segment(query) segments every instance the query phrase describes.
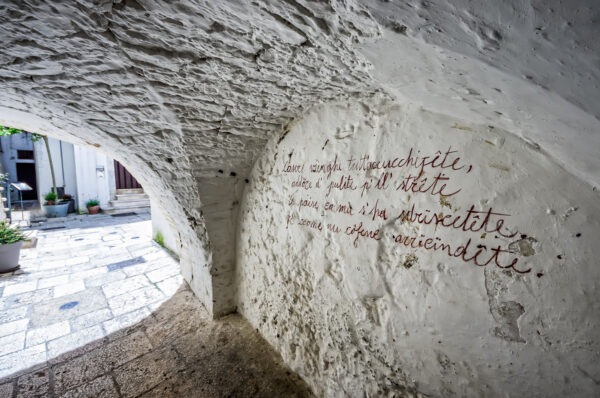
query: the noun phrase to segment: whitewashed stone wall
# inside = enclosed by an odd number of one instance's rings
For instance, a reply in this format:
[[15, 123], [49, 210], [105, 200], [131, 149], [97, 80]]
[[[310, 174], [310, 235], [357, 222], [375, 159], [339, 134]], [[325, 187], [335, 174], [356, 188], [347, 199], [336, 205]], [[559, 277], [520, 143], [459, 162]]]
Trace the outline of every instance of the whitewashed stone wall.
[[369, 67], [354, 48], [357, 42], [380, 34], [376, 23], [355, 4], [301, 3], [290, 2], [152, 1], [119, 1], [47, 2], [15, 0], [0, 3], [0, 123], [26, 129], [105, 152], [132, 171], [182, 233], [182, 271], [193, 290], [214, 315], [235, 311], [234, 294], [235, 235], [240, 198], [253, 162], [271, 136], [316, 102], [336, 100], [375, 90], [368, 73]]
[[94, 199], [99, 201], [102, 209], [110, 206], [109, 201], [115, 199], [116, 188], [114, 166], [113, 159], [92, 149], [76, 145], [73, 146], [74, 158], [74, 164], [71, 170], [77, 173], [77, 192], [78, 206], [80, 210], [86, 211], [86, 202]]
[[176, 227], [173, 220], [169, 218], [169, 213], [162, 210], [158, 204], [155, 201], [151, 203], [152, 234], [155, 239], [159, 232], [163, 237], [165, 246], [179, 257], [182, 248], [181, 244], [180, 233]]
[[241, 211], [238, 251], [239, 310], [282, 354], [285, 360], [307, 380], [319, 396], [386, 396], [399, 392], [437, 396], [593, 396], [598, 392], [597, 377], [600, 372], [600, 320], [595, 312], [600, 295], [599, 247], [594, 243], [600, 231], [600, 201], [590, 185], [568, 173], [539, 148], [494, 125], [482, 125], [379, 99], [372, 101], [323, 106], [305, 116], [269, 145], [255, 167]]
[[[600, 377], [589, 356], [598, 346], [589, 334], [598, 321], [593, 269], [584, 274], [596, 252], [590, 235], [598, 229], [592, 199], [600, 180], [600, 108], [597, 25], [600, 8], [595, 1], [530, 0], [382, 1], [195, 1], [111, 0], [46, 2], [17, 0], [0, 3], [0, 124], [26, 129], [99, 150], [120, 161], [136, 176], [181, 235], [182, 274], [208, 309], [217, 316], [236, 309], [235, 262], [238, 266], [241, 310], [319, 392], [332, 396], [403, 389], [441, 395], [455, 394], [492, 395], [503, 387], [525, 396], [534, 387], [557, 396], [569, 389], [590, 396]], [[389, 156], [409, 144], [427, 151], [445, 150], [456, 142], [462, 160], [474, 167], [469, 174], [453, 173], [452, 180], [463, 188], [444, 202], [385, 192], [368, 193], [397, 212], [418, 199], [417, 205], [441, 208], [445, 214], [468, 210], [468, 203], [506, 213], [506, 226], [519, 232], [519, 252], [536, 254], [519, 259], [518, 267], [532, 265], [532, 271], [521, 276], [489, 264], [483, 268], [419, 248], [409, 260], [404, 249], [391, 243], [408, 225], [385, 224], [382, 240], [361, 238], [357, 248], [343, 235], [320, 240], [315, 232], [285, 230], [290, 179], [278, 170], [294, 142], [292, 158], [308, 162], [323, 154], [344, 157], [369, 150], [373, 157]], [[303, 120], [304, 113], [316, 105], [368, 98], [376, 91], [398, 100], [401, 108], [375, 103], [325, 107]], [[439, 226], [440, 238], [460, 245], [471, 233], [456, 236]], [[516, 240], [479, 236], [505, 247]], [[241, 224], [237, 218], [245, 189], [247, 193]], [[282, 131], [292, 131], [276, 146]]]
[[[53, 139], [49, 139], [49, 144], [54, 166], [54, 170], [57, 187], [64, 187], [64, 193], [72, 195], [76, 200], [76, 204], [79, 197], [78, 180], [76, 173], [74, 149], [73, 145]], [[40, 140], [34, 144], [36, 180], [37, 178], [38, 202], [43, 203], [45, 195], [52, 190], [52, 175], [50, 170], [48, 154], [44, 141]]]

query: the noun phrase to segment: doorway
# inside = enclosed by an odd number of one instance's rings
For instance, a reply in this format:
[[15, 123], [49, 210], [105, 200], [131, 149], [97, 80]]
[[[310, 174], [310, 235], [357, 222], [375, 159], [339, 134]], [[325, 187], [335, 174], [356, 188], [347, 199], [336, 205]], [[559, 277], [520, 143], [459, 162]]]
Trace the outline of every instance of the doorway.
[[17, 181], [27, 183], [33, 190], [22, 192], [22, 200], [37, 200], [37, 184], [35, 167], [35, 163], [23, 163], [17, 162], [16, 167]]
[[118, 162], [119, 161], [114, 160], [115, 179], [116, 185], [116, 189], [138, 189], [143, 188], [138, 182], [127, 170], [123, 165]]

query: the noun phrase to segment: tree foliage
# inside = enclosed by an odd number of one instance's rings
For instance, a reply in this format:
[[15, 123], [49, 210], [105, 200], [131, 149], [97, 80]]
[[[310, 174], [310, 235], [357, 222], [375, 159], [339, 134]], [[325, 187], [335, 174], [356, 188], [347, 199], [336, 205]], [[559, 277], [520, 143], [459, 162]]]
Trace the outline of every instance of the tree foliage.
[[48, 140], [46, 136], [36, 133], [32, 133], [22, 130], [10, 127], [2, 126], [0, 124], [0, 136], [11, 136], [17, 134], [23, 133], [28, 134], [32, 142], [36, 142], [40, 140], [43, 140], [45, 144], [48, 156], [50, 167], [52, 182], [52, 191], [57, 194], [56, 182], [54, 170], [52, 157]]
[[36, 142], [42, 139], [43, 139], [44, 136], [40, 134], [35, 133], [31, 133], [26, 131], [10, 127], [2, 126], [0, 124], [0, 136], [9, 136], [18, 134], [22, 133], [29, 134], [32, 142]]

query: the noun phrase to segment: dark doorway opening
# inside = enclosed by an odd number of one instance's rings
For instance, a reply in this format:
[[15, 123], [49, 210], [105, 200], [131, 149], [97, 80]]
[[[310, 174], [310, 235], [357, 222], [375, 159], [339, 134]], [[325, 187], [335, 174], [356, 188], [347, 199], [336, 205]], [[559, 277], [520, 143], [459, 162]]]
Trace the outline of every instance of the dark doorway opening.
[[119, 161], [114, 160], [115, 177], [116, 185], [116, 189], [141, 189], [142, 187], [134, 177], [129, 173], [125, 167], [118, 162]]
[[17, 181], [26, 183], [33, 189], [30, 191], [22, 191], [22, 200], [37, 200], [37, 189], [36, 178], [35, 163], [16, 163]]

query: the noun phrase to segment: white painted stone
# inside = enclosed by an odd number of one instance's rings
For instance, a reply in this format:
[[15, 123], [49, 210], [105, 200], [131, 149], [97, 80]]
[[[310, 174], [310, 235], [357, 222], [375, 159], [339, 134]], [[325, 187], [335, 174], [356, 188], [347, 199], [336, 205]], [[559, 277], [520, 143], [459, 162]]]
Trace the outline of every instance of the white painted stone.
[[100, 286], [122, 280], [126, 278], [126, 274], [120, 270], [116, 271], [108, 272], [86, 278], [84, 280], [86, 287]]
[[[599, 373], [600, 319], [590, 314], [599, 297], [600, 270], [592, 259], [600, 257], [600, 248], [592, 242], [600, 232], [600, 200], [589, 184], [564, 170], [550, 155], [508, 131], [426, 111], [417, 106], [376, 99], [367, 102], [322, 106], [295, 123], [282, 139], [273, 140], [255, 167], [251, 185], [243, 203], [238, 248], [239, 311], [282, 353], [283, 359], [299, 372], [319, 395], [343, 395], [349, 391], [361, 391], [360, 395], [379, 396], [404, 391], [432, 396], [565, 395], [593, 396], [597, 388], [588, 376]], [[403, 190], [407, 175], [419, 176], [421, 166], [350, 171], [350, 158], [360, 167], [360, 158], [367, 155], [374, 166], [401, 164], [412, 152], [412, 160], [438, 157], [437, 167], [425, 166], [418, 187], [431, 187], [435, 177], [446, 178], [436, 185], [447, 196]], [[430, 220], [464, 218], [469, 210], [478, 211], [463, 228], [444, 227], [415, 216], [416, 211], [426, 215]], [[295, 184], [304, 177], [313, 187], [308, 190]], [[333, 184], [347, 183], [350, 176], [352, 188], [341, 190]], [[328, 168], [336, 159], [338, 165], [328, 178]], [[339, 232], [330, 231], [327, 224], [339, 226]], [[481, 224], [490, 210], [488, 227]], [[393, 173], [384, 184], [385, 172]], [[466, 256], [460, 248], [469, 244]]]
[[70, 275], [70, 280], [74, 282], [78, 282], [85, 279], [98, 276], [105, 275], [108, 271], [107, 267], [103, 266], [97, 266], [94, 268], [82, 271], [74, 272]]
[[0, 377], [6, 377], [18, 371], [29, 368], [35, 365], [40, 364], [47, 360], [46, 349], [45, 344], [40, 344], [35, 346], [26, 348], [20, 351], [1, 357], [0, 364]]
[[98, 310], [82, 315], [70, 320], [71, 327], [73, 331], [77, 331], [83, 329], [96, 325], [100, 325], [103, 322], [112, 318], [112, 314], [108, 308], [105, 308]]
[[91, 327], [79, 330], [75, 332], [55, 339], [47, 343], [48, 351], [48, 357], [51, 358], [56, 357], [63, 353], [68, 352], [104, 337], [104, 333], [100, 324]]
[[139, 289], [146, 287], [151, 286], [151, 283], [145, 275], [139, 275], [134, 277], [133, 277], [103, 285], [102, 288], [104, 293], [107, 298], [110, 298], [116, 296]]
[[[49, 144], [55, 169], [55, 178], [57, 187], [64, 187], [66, 194], [70, 194], [77, 200], [77, 182], [75, 174], [74, 159], [74, 145], [50, 138]], [[35, 142], [33, 147], [34, 151], [36, 179], [38, 195], [38, 201], [42, 203], [45, 195], [52, 190], [52, 179], [49, 165], [47, 149], [43, 140]]]
[[[17, 320], [3, 323], [0, 324], [0, 337], [9, 335], [26, 330], [30, 319], [21, 319]], [[4, 321], [1, 317], [0, 321]]]
[[25, 331], [6, 336], [0, 338], [0, 356], [13, 352], [23, 349], [25, 338]]
[[37, 284], [37, 280], [30, 281], [11, 285], [5, 286], [3, 293], [3, 297], [7, 297], [7, 296], [30, 292], [36, 289]]
[[0, 319], [4, 322], [8, 322], [25, 318], [27, 315], [28, 309], [26, 306], [22, 306], [17, 308], [0, 311]]
[[76, 165], [75, 169], [77, 180], [77, 192], [78, 206], [80, 210], [86, 210], [85, 204], [89, 200], [95, 199], [99, 201], [101, 208], [105, 208], [109, 207], [109, 201], [114, 198], [115, 190], [115, 183], [114, 164], [113, 160], [104, 154], [90, 148], [75, 145], [73, 149], [73, 158]]
[[184, 282], [180, 274], [166, 279], [162, 281], [157, 283], [157, 285], [163, 292], [168, 297], [174, 295]]
[[162, 281], [179, 273], [178, 269], [174, 263], [172, 267], [163, 267], [159, 269], [146, 273], [146, 275], [150, 281], [154, 282], [154, 283]]
[[38, 288], [43, 288], [56, 286], [60, 285], [67, 284], [69, 280], [69, 275], [67, 274], [65, 275], [59, 275], [54, 277], [48, 278], [43, 278], [39, 280], [38, 284]]
[[[434, 395], [499, 395], [504, 392], [514, 395], [597, 395], [597, 339], [589, 334], [598, 321], [595, 271], [585, 272], [596, 262], [597, 190], [600, 183], [598, 66], [597, 2], [586, 0], [573, 4], [559, 0], [380, 2], [250, 2], [148, 3], [112, 2], [85, 6], [72, 2], [49, 5], [26, 0], [4, 2], [0, 11], [5, 20], [0, 58], [0, 124], [32, 130], [107, 153], [125, 165], [140, 181], [180, 236], [182, 275], [212, 315], [231, 312], [239, 302], [244, 313], [321, 395], [383, 394], [395, 389], [416, 389]], [[273, 142], [281, 138], [284, 149], [295, 134], [295, 148], [308, 159], [333, 150], [345, 156], [361, 150], [378, 157], [411, 141], [430, 151], [460, 141], [460, 148], [479, 168], [467, 179], [458, 204], [449, 199], [454, 211], [472, 198], [481, 206], [491, 203], [511, 211], [514, 228], [530, 228], [536, 241], [503, 242], [522, 252], [537, 251], [519, 264], [543, 268], [541, 278], [512, 278], [488, 267], [476, 269], [417, 253], [418, 260], [375, 241], [358, 253], [344, 252], [339, 239], [328, 238], [327, 245], [307, 231], [291, 236], [282, 231], [286, 191], [270, 167], [283, 160]], [[400, 111], [373, 102], [341, 112], [336, 106], [323, 109], [322, 123], [300, 117], [314, 105], [370, 97], [376, 91], [399, 101]], [[241, 224], [237, 217], [245, 188], [249, 188]], [[409, 227], [390, 224], [385, 230], [392, 235]], [[233, 278], [236, 261], [241, 284], [236, 302], [237, 283]], [[379, 122], [400, 119], [396, 130]], [[560, 254], [566, 267], [555, 266]], [[394, 202], [395, 211], [409, 201]], [[572, 233], [583, 233], [574, 243]]]
[[151, 205], [152, 233], [153, 239], [159, 232], [163, 237], [165, 245], [167, 248], [177, 254], [181, 251], [181, 242], [176, 229], [173, 228], [174, 222], [168, 218], [169, 216], [156, 204]]
[[165, 297], [159, 289], [152, 285], [151, 287], [143, 288], [107, 299], [112, 312], [116, 316], [121, 315], [134, 310], [144, 307], [144, 306]]
[[86, 263], [89, 261], [89, 257], [85, 256], [81, 256], [77, 257], [74, 257], [66, 261], [65, 264], [67, 266], [71, 266]]
[[54, 298], [60, 297], [79, 292], [85, 289], [85, 285], [83, 280], [79, 279], [64, 285], [54, 286]]
[[129, 327], [150, 316], [150, 312], [147, 308], [143, 307], [141, 308], [121, 315], [111, 319], [103, 322], [103, 326], [106, 333], [110, 334], [119, 330]]
[[68, 321], [63, 321], [47, 326], [28, 330], [26, 340], [26, 347], [31, 347], [54, 339], [68, 334], [70, 333], [70, 326]]
[[[308, 7], [287, 3], [256, 3], [222, 4], [210, 2], [182, 7], [165, 3], [151, 5], [152, 11], [168, 18], [147, 18], [146, 11], [126, 3], [81, 7], [69, 3], [50, 8], [38, 3], [6, 3], [1, 13], [11, 13], [15, 27], [7, 30], [0, 61], [3, 96], [0, 105], [0, 123], [34, 131], [106, 153], [120, 162], [138, 178], [150, 196], [167, 215], [172, 228], [178, 231], [181, 247], [182, 274], [211, 313], [224, 314], [234, 310], [233, 270], [235, 262], [233, 246], [237, 224], [237, 213], [246, 178], [256, 157], [272, 134], [316, 101], [329, 101], [373, 90], [368, 74], [369, 66], [351, 46], [365, 38], [378, 36], [379, 28], [366, 13], [341, 4], [333, 7], [315, 3]], [[68, 56], [49, 62], [48, 58], [60, 53]], [[16, 59], [23, 59], [23, 66], [15, 70]], [[109, 22], [111, 35], [103, 34]], [[130, 36], [131, 26], [135, 26], [136, 35]], [[209, 244], [208, 234], [214, 235]]]

